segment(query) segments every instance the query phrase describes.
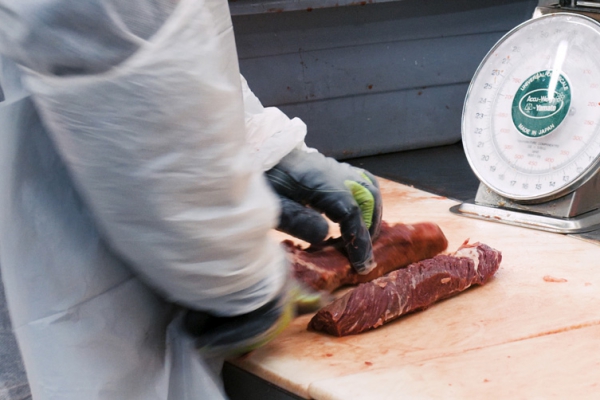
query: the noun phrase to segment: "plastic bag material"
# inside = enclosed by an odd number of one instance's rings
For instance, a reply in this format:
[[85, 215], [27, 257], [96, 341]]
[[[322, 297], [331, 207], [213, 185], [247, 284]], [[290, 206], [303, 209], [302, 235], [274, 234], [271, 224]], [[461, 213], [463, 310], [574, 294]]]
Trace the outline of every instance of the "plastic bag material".
[[34, 400], [97, 400], [111, 398], [158, 400], [220, 399], [224, 396], [214, 372], [223, 360], [202, 360], [192, 348], [189, 339], [174, 322], [166, 329], [173, 316], [171, 301], [223, 315], [243, 314], [267, 302], [281, 289], [286, 273], [284, 257], [277, 245], [266, 238], [266, 233], [275, 223], [277, 204], [258, 169], [254, 168], [247, 149], [243, 100], [227, 2], [183, 0], [163, 27], [130, 58], [103, 74], [55, 77], [29, 71], [26, 81], [36, 103], [21, 90], [12, 91], [0, 107], [0, 263], [12, 322], [23, 356]]
[[8, 0], [0, 0], [0, 52], [21, 65], [44, 74], [66, 75], [73, 74], [87, 74], [104, 72], [126, 59], [154, 34], [176, 7], [177, 0]]
[[250, 89], [246, 80], [242, 76], [242, 87], [244, 102], [245, 120], [247, 140], [255, 166], [262, 171], [267, 171], [278, 163], [281, 159], [295, 148], [304, 145], [307, 128], [303, 121], [298, 118], [289, 119], [280, 109], [273, 107], [264, 107], [259, 100]]
[[[104, 73], [124, 61], [141, 48], [157, 31], [176, 7], [179, 0], [47, 0], [42, 3], [35, 0], [0, 0], [0, 51], [22, 65], [41, 74], [66, 76]], [[264, 107], [248, 86], [246, 80], [241, 77], [247, 140], [255, 166], [264, 171], [268, 170], [297, 145], [303, 142], [306, 132], [306, 125], [298, 118], [291, 119], [275, 107]], [[56, 43], [62, 43], [57, 48]]]
[[251, 311], [266, 303], [284, 285], [285, 259], [279, 248], [266, 234], [276, 223], [278, 204], [259, 170], [254, 168], [247, 148], [243, 100], [232, 29], [226, 1], [183, 0], [155, 35], [128, 59], [104, 74], [58, 77], [29, 72], [25, 81], [59, 152], [109, 245], [135, 268], [138, 274], [169, 300], [194, 309], [201, 309], [220, 315], [234, 315]]
[[21, 73], [16, 64], [7, 59], [5, 61], [0, 55], [0, 86], [4, 96], [4, 99], [16, 99], [24, 97], [28, 95], [27, 91], [24, 88], [21, 81]]
[[137, 278], [121, 259], [108, 249], [96, 228], [89, 212], [74, 188], [67, 171], [40, 121], [30, 97], [10, 97], [0, 105], [0, 167], [3, 172], [0, 176], [0, 265], [13, 326], [25, 364], [33, 398], [37, 400], [99, 400], [112, 399], [151, 400], [217, 400], [225, 398], [219, 374], [223, 361], [222, 356], [203, 360], [194, 348], [194, 340], [183, 331], [177, 318], [170, 322], [174, 314], [173, 307]]
[[0, 169], [0, 266], [13, 327], [23, 358], [33, 398], [37, 400], [69, 400], [119, 398], [162, 400], [167, 398], [169, 372], [165, 363], [166, 351], [165, 332], [172, 308], [134, 276], [129, 268], [106, 247], [95, 227], [91, 216], [74, 189], [63, 163], [56, 153], [39, 119], [30, 97], [10, 98], [0, 104]]

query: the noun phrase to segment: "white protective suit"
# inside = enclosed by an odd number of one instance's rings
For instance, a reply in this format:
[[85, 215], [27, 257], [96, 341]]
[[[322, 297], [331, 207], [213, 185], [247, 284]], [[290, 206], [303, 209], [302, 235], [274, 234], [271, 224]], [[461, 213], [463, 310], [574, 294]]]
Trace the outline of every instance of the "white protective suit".
[[[0, 0], [0, 51], [22, 65], [20, 69], [4, 57], [0, 84], [7, 100], [0, 103], [0, 262], [11, 318], [23, 356], [34, 400], [157, 399], [177, 400], [222, 398], [223, 392], [216, 374], [223, 360], [202, 360], [193, 349], [192, 342], [172, 319], [173, 303], [226, 316], [247, 313], [274, 299], [283, 286], [287, 270], [282, 252], [266, 234], [276, 223], [278, 206], [261, 173], [302, 142], [306, 131], [302, 121], [289, 119], [277, 109], [264, 109], [240, 77], [227, 0], [182, 0], [175, 5], [175, 0]], [[55, 68], [47, 48], [35, 48], [39, 37], [52, 43], [54, 33], [68, 37], [69, 29], [50, 29], [61, 24], [61, 11], [71, 7], [101, 25], [105, 17], [123, 39], [122, 53], [99, 60], [87, 57], [79, 68]], [[142, 13], [145, 2], [149, 6], [141, 22], [124, 18], [123, 7]], [[160, 2], [167, 4], [163, 17], [150, 18]], [[80, 35], [59, 43], [76, 48]], [[100, 43], [111, 51], [115, 38]]]

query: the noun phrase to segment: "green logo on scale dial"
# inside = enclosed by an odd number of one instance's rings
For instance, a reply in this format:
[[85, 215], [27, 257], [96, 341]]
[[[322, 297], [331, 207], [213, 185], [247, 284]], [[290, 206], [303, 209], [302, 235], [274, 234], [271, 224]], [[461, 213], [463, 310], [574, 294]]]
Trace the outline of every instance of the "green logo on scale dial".
[[[512, 120], [518, 131], [526, 137], [535, 138], [546, 136], [560, 125], [567, 115], [571, 101], [571, 90], [569, 82], [561, 73], [553, 74], [553, 70], [543, 70], [532, 75], [522, 83], [514, 97], [512, 105]], [[550, 86], [554, 86], [554, 91], [550, 90]]]

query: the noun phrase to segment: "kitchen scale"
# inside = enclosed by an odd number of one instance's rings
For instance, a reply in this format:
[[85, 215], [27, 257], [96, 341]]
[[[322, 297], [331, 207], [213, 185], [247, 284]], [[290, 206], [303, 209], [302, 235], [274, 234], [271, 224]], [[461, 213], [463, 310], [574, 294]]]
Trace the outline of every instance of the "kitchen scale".
[[451, 208], [452, 212], [465, 216], [559, 233], [579, 233], [600, 229], [600, 22], [600, 1], [573, 1], [537, 8], [534, 17], [510, 31], [489, 51], [474, 75], [465, 100], [462, 121], [462, 141], [469, 164], [481, 182], [473, 202], [466, 202]]

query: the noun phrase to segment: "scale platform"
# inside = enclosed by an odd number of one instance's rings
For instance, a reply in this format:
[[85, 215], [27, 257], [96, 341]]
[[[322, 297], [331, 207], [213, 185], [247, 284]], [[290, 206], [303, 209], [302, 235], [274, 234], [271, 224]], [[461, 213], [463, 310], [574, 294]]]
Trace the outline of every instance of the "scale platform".
[[483, 184], [479, 186], [475, 200], [466, 201], [451, 208], [450, 211], [463, 216], [545, 231], [566, 234], [586, 233], [600, 229], [600, 207], [598, 193], [600, 193], [598, 185], [600, 181], [597, 176], [578, 190], [560, 198], [539, 204], [520, 204], [500, 196]]

